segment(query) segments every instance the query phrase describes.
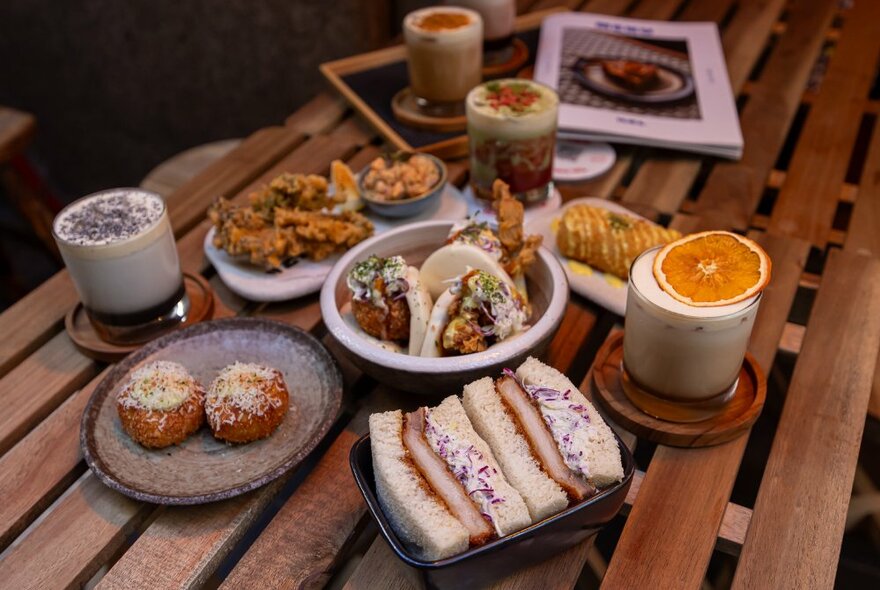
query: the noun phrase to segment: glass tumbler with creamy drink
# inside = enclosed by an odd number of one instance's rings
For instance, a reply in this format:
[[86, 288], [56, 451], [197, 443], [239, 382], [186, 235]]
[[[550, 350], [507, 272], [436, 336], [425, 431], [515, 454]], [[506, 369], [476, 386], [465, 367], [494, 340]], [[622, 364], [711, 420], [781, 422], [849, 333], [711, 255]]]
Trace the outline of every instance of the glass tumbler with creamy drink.
[[120, 188], [95, 193], [73, 202], [60, 212], [53, 223], [53, 234], [89, 318], [96, 331], [104, 340], [121, 344], [142, 342], [185, 319], [189, 306], [172, 231], [164, 201], [155, 193], [135, 188]]
[[466, 102], [467, 127], [469, 142], [471, 183], [477, 196], [484, 199], [492, 199], [492, 183], [499, 178], [508, 184], [512, 193], [521, 201], [534, 202], [545, 200], [550, 195], [559, 97], [553, 89], [532, 81], [521, 79], [501, 79], [481, 84], [469, 93]]
[[761, 298], [760, 293], [741, 301], [727, 305], [700, 307], [688, 305], [674, 298], [662, 289], [653, 273], [654, 260], [661, 248], [657, 247], [644, 252], [634, 261], [630, 270], [625, 320], [623, 375], [624, 390], [631, 401], [647, 413], [670, 421], [687, 422], [705, 419], [717, 413], [734, 393]]
[[516, 9], [516, 0], [448, 0], [444, 3], [451, 5], [457, 5], [471, 9], [479, 13], [483, 22], [483, 42], [484, 64], [493, 64], [502, 63], [509, 59], [513, 52], [512, 44], [515, 25]]
[[421, 9], [408, 14], [404, 19], [403, 30], [408, 53], [408, 69], [411, 88], [419, 106], [429, 114], [440, 116], [461, 115], [462, 103], [470, 90], [482, 81], [482, 58], [483, 24], [479, 12], [459, 7], [438, 6]]

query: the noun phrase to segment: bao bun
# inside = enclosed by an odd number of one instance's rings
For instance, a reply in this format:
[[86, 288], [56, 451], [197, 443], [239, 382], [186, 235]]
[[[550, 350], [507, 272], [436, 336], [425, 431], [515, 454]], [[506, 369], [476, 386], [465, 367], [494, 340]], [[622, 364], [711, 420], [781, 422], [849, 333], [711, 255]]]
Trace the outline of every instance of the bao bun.
[[451, 281], [471, 270], [482, 270], [503, 280], [514, 287], [514, 281], [493, 256], [477, 247], [469, 244], [457, 243], [452, 243], [439, 248], [429, 256], [422, 265], [421, 270], [422, 279], [432, 298], [436, 301], [450, 285]]

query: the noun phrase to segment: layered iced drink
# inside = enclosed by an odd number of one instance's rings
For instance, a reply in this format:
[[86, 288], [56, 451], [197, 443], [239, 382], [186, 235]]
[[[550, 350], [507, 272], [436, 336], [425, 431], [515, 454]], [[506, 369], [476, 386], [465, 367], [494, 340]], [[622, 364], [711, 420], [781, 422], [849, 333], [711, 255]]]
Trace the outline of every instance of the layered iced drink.
[[691, 421], [704, 419], [719, 410], [734, 392], [759, 305], [760, 293], [741, 301], [727, 305], [700, 307], [688, 305], [672, 297], [661, 288], [653, 273], [652, 267], [660, 246], [642, 253], [633, 263], [629, 277], [625, 323], [624, 348], [624, 386], [630, 400], [649, 414], [673, 421]]
[[92, 325], [105, 340], [122, 343], [144, 341], [170, 324], [178, 322], [185, 317], [189, 307], [171, 227], [163, 198], [154, 193], [134, 188], [122, 188], [95, 193], [71, 203], [56, 218], [53, 225], [54, 237]]
[[509, 185], [511, 192], [521, 200], [528, 202], [541, 201], [548, 197], [551, 186], [553, 159], [557, 124], [558, 96], [551, 88], [531, 81], [519, 79], [503, 79], [480, 84], [468, 94], [466, 105], [469, 145], [471, 183], [478, 197], [492, 199], [492, 185], [495, 179], [501, 179]]
[[408, 54], [408, 69], [411, 88], [420, 106], [436, 110], [460, 108], [462, 102], [473, 87], [479, 84], [482, 78], [482, 59], [483, 25], [479, 13], [465, 8], [437, 6], [414, 11], [406, 16], [403, 23], [403, 31]]

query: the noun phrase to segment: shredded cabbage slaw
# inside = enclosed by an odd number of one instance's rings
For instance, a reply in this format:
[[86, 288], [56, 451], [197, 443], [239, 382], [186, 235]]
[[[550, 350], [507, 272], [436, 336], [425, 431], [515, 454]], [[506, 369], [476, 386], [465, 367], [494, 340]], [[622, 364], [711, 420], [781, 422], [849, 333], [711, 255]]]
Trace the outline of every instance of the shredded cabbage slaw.
[[481, 514], [495, 529], [499, 536], [503, 536], [497, 524], [489, 512], [489, 506], [505, 502], [504, 498], [497, 492], [493, 484], [493, 479], [498, 475], [498, 471], [489, 465], [481, 452], [473, 444], [466, 444], [441, 431], [431, 419], [431, 411], [425, 407], [425, 436], [431, 447], [446, 463], [453, 475], [463, 486], [471, 499], [479, 505]]

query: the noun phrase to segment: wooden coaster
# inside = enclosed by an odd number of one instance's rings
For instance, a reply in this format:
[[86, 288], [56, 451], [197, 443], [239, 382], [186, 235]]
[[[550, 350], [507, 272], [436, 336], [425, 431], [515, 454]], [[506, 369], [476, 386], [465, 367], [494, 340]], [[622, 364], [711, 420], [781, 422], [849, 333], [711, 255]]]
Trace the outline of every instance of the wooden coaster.
[[464, 113], [464, 101], [461, 105], [461, 112], [448, 116], [433, 115], [429, 111], [418, 105], [416, 98], [410, 87], [406, 87], [395, 94], [392, 100], [392, 110], [396, 119], [402, 123], [416, 128], [439, 133], [443, 133], [463, 131], [466, 127], [466, 117]]
[[766, 396], [766, 381], [763, 373], [754, 357], [747, 353], [736, 389], [720, 413], [708, 419], [697, 422], [683, 423], [665, 421], [646, 414], [632, 403], [624, 392], [622, 379], [623, 331], [609, 337], [597, 354], [592, 373], [591, 386], [593, 394], [614, 421], [638, 436], [662, 444], [680, 447], [703, 447], [716, 445], [735, 439], [747, 431], [760, 415]]
[[[69, 311], [65, 317], [65, 327], [69, 336], [79, 351], [88, 357], [96, 360], [108, 362], [115, 362], [122, 359], [145, 344], [118, 345], [102, 340], [92, 326], [81, 302]], [[208, 281], [201, 276], [196, 274], [184, 273], [184, 283], [186, 292], [190, 300], [190, 308], [186, 320], [168, 330], [170, 332], [202, 321], [212, 317], [214, 305], [213, 292]], [[165, 334], [160, 332], [157, 337]]]
[[529, 55], [529, 49], [522, 39], [515, 36], [511, 43], [513, 51], [508, 59], [500, 63], [483, 64], [482, 72], [484, 80], [511, 75], [528, 61]]

